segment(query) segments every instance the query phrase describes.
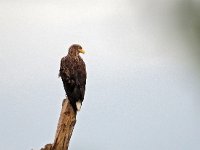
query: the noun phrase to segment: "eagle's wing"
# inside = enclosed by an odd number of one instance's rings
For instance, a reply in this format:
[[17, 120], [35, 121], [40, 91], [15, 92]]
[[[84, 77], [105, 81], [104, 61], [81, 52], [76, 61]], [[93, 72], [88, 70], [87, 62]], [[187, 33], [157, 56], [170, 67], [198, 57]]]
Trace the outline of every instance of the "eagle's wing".
[[79, 83], [79, 86], [81, 94], [82, 99], [84, 99], [85, 91], [86, 80], [87, 76], [86, 71], [86, 67], [84, 62], [81, 58], [78, 65], [77, 74], [78, 74], [77, 79]]
[[79, 100], [83, 101], [85, 93], [86, 77], [86, 69], [84, 61], [80, 58], [79, 61], [75, 61], [75, 60], [69, 58], [69, 57], [65, 57], [61, 59], [60, 70], [59, 74], [62, 79], [67, 96], [72, 99], [76, 100], [80, 99]]

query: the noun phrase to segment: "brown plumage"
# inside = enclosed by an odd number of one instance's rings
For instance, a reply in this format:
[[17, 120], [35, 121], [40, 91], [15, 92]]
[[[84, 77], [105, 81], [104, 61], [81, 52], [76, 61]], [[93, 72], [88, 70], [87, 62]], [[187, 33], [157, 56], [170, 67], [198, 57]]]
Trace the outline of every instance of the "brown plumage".
[[69, 54], [61, 59], [59, 75], [61, 77], [66, 94], [75, 112], [78, 110], [80, 110], [80, 108], [84, 99], [85, 91], [86, 79], [87, 77], [85, 64], [83, 60], [80, 56], [79, 53], [84, 53], [84, 51], [81, 46], [77, 44], [73, 44], [69, 49], [68, 53]]

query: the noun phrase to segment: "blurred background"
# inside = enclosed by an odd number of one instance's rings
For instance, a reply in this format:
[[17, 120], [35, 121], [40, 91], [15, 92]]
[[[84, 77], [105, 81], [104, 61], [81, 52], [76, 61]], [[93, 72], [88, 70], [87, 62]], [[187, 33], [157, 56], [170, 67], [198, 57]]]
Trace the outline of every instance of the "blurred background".
[[62, 83], [58, 76], [60, 59], [67, 54], [68, 48], [72, 43], [80, 43], [87, 53], [82, 56], [87, 66], [88, 78], [85, 98], [81, 112], [77, 115], [77, 121], [71, 141], [69, 149], [96, 150], [162, 150], [195, 150], [200, 149], [200, 104], [199, 100], [200, 78], [200, 1], [196, 0], [92, 0], [85, 1], [77, 0], [62, 0], [58, 1], [48, 0], [41, 1], [37, 0], [0, 0], [0, 119], [0, 150], [38, 150], [46, 144], [53, 142], [63, 99], [65, 95]]

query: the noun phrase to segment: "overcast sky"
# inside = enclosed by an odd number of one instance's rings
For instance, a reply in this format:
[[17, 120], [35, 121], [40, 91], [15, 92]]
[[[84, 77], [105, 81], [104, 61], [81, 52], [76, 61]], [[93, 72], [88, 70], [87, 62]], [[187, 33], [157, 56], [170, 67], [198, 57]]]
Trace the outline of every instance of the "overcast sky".
[[[188, 0], [101, 0], [97, 1], [91, 0], [86, 1], [70, 0], [50, 1], [0, 0], [0, 110], [0, 150], [38, 150], [46, 144], [53, 142], [62, 102], [65, 95], [61, 80], [58, 76], [60, 59], [67, 54], [68, 48], [72, 43], [80, 43], [87, 53], [82, 56], [86, 63], [88, 75], [85, 98], [81, 112], [77, 115], [77, 121], [70, 144], [70, 150], [173, 150], [195, 150], [200, 149], [200, 125], [199, 78], [191, 46], [187, 41], [192, 38], [182, 31], [187, 31], [187, 19], [181, 18], [181, 10], [186, 8]], [[195, 5], [199, 5], [199, 1], [193, 1]]]

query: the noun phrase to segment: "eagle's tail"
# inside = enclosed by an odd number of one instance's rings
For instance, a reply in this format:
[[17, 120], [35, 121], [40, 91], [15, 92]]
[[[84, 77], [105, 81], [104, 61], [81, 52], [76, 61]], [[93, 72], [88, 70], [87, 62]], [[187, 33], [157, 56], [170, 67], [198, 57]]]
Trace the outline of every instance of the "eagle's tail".
[[76, 103], [76, 107], [77, 111], [80, 111], [81, 109], [82, 103], [79, 99]]

